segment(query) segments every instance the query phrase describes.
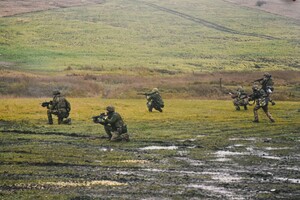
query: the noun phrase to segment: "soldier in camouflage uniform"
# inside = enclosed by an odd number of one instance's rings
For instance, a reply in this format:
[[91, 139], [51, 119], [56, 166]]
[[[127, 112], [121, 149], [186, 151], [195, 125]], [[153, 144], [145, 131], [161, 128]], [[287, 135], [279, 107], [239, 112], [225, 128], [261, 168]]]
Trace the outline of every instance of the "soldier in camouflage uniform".
[[129, 135], [127, 132], [127, 126], [124, 122], [122, 118], [119, 113], [115, 112], [115, 108], [113, 106], [109, 106], [105, 109], [107, 110], [107, 114], [104, 120], [104, 123], [103, 123], [105, 131], [109, 137], [110, 141], [129, 141]]
[[270, 73], [266, 72], [265, 74], [264, 72], [263, 78], [256, 80], [261, 84], [261, 88], [265, 91], [268, 96], [269, 100], [269, 103], [270, 101], [272, 105], [275, 105], [275, 102], [270, 98], [272, 97], [270, 97], [274, 90], [273, 84], [274, 85], [273, 79]]
[[252, 90], [253, 90], [253, 94], [250, 95], [249, 100], [251, 101], [255, 101], [256, 104], [253, 111], [254, 111], [254, 120], [253, 122], [257, 123], [259, 122], [258, 115], [258, 111], [261, 107], [265, 113], [270, 120], [271, 122], [275, 122], [275, 121], [272, 116], [269, 112], [268, 110], [268, 106], [269, 98], [265, 91], [263, 89], [259, 89], [258, 85], [253, 85]]
[[247, 111], [247, 106], [249, 102], [248, 100], [248, 96], [245, 92], [242, 86], [239, 86], [235, 93], [233, 94], [230, 93], [232, 98], [234, 99], [233, 101], [234, 107], [235, 105], [236, 110], [240, 110], [240, 106], [243, 106], [245, 111], [246, 109]]
[[[58, 118], [58, 124], [71, 124], [71, 118], [68, 118], [71, 108], [70, 104], [61, 94], [59, 90], [54, 90], [53, 93], [53, 99], [51, 103], [47, 107], [48, 124], [53, 124], [53, 120], [52, 115], [56, 115]], [[66, 118], [66, 120], [63, 119]]]
[[159, 90], [157, 88], [153, 88], [153, 90], [151, 92], [146, 95], [147, 101], [147, 105], [149, 112], [152, 112], [153, 108], [159, 111], [159, 112], [163, 112], [162, 108], [164, 108], [164, 103], [160, 94], [159, 95]]

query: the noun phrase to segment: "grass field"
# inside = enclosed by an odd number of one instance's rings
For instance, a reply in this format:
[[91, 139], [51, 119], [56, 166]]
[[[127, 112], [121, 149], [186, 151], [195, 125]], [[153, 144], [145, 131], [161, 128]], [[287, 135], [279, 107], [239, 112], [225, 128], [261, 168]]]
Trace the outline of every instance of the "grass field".
[[122, 69], [125, 73], [129, 69], [141, 67], [178, 70], [186, 72], [207, 72], [225, 70], [255, 70], [255, 64], [260, 66], [265, 70], [299, 70], [299, 21], [292, 19], [286, 18], [258, 10], [240, 7], [221, 0], [213, 1], [206, 0], [198, 1], [193, 0], [183, 1], [157, 1], [113, 0], [100, 4], [58, 9], [41, 12], [28, 13], [10, 17], [0, 18], [0, 35], [1, 53], [0, 61], [6, 63], [13, 63], [14, 68], [33, 71], [59, 71], [70, 68], [75, 69], [82, 69], [89, 67], [106, 71]]
[[[165, 101], [166, 106], [163, 113], [156, 112], [148, 113], [144, 100], [130, 99], [124, 100], [92, 98], [71, 98], [72, 109], [71, 114], [73, 125], [47, 125], [46, 111], [38, 104], [46, 99], [0, 99], [1, 142], [0, 189], [1, 199], [144, 199], [190, 199], [194, 198], [215, 199], [274, 199], [278, 198], [295, 199], [300, 197], [299, 156], [299, 102], [277, 102], [277, 106], [270, 106], [270, 110], [277, 123], [270, 123], [262, 111], [259, 112], [261, 123], [252, 124], [253, 115], [251, 106], [248, 111], [235, 111], [231, 101], [191, 100], [170, 99]], [[91, 117], [100, 113], [109, 104], [115, 105], [116, 109], [124, 118], [128, 126], [131, 138], [131, 142], [113, 143], [104, 139], [105, 133], [101, 125], [92, 123]]]
[[[258, 9], [247, 8], [221, 0], [164, 0], [117, 0], [103, 1], [99, 0], [73, 1], [68, 0], [52, 1], [41, 0], [38, 5], [33, 1], [18, 1], [19, 6], [9, 12], [15, 15], [4, 15], [0, 19], [0, 199], [9, 200], [22, 199], [59, 199], [78, 200], [101, 199], [179, 199], [300, 199], [299, 115], [300, 83], [300, 25], [299, 20], [268, 13]], [[259, 111], [260, 123], [254, 125], [252, 106], [246, 111], [235, 111], [228, 92], [234, 90], [241, 84], [250, 94], [253, 81], [262, 77], [265, 70], [271, 73], [275, 83], [274, 98], [277, 104], [269, 107], [276, 123], [270, 123], [263, 112]], [[112, 103], [127, 123], [131, 141], [118, 143], [108, 142], [102, 125], [93, 123], [91, 117], [99, 114]], [[52, 94], [53, 89], [59, 89], [72, 103], [72, 125], [47, 125], [46, 110], [39, 105]], [[146, 92], [155, 87], [159, 88], [166, 105], [163, 113], [147, 111], [144, 96], [138, 96], [136, 92]], [[11, 1], [1, 1], [0, 6]], [[25, 13], [14, 11], [25, 9]], [[6, 8], [1, 7], [0, 12]]]

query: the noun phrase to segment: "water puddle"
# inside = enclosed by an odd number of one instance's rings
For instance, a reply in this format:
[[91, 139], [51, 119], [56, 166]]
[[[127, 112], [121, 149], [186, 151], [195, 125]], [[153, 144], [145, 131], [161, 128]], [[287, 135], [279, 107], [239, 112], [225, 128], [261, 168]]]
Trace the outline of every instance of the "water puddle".
[[98, 149], [101, 151], [107, 151], [108, 152], [113, 151], [115, 150], [109, 147], [102, 147]]
[[195, 166], [200, 166], [204, 165], [204, 163], [200, 161], [191, 159], [186, 157], [176, 157], [177, 160], [185, 161], [186, 162], [190, 164], [188, 165]]
[[240, 141], [238, 140], [243, 141], [255, 141], [258, 139], [254, 138], [229, 138], [230, 141]]
[[147, 146], [149, 147], [138, 148], [141, 150], [175, 150], [179, 148], [176, 146]]
[[275, 180], [279, 180], [280, 181], [293, 183], [298, 184], [300, 184], [300, 179], [294, 179], [286, 178], [278, 177], [274, 177]]
[[267, 147], [264, 149], [269, 151], [276, 150], [286, 150], [291, 149], [293, 148], [287, 147], [282, 147], [278, 148], [274, 147]]
[[191, 188], [195, 188], [205, 190], [211, 192], [220, 194], [226, 196], [231, 198], [229, 199], [236, 200], [241, 200], [245, 198], [243, 198], [238, 196], [232, 192], [229, 191], [222, 187], [219, 187], [207, 185], [191, 184], [189, 185], [188, 185], [185, 187]]

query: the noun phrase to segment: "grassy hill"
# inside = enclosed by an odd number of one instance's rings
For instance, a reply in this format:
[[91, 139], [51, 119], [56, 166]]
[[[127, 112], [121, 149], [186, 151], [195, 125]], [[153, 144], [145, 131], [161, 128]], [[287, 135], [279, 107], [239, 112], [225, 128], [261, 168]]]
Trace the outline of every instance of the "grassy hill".
[[113, 69], [119, 69], [126, 70], [139, 67], [193, 71], [246, 70], [253, 70], [257, 64], [266, 70], [299, 70], [299, 21], [271, 14], [258, 10], [240, 7], [220, 0], [214, 1], [205, 0], [201, 1], [190, 0], [186, 1], [155, 1], [113, 0], [104, 3], [79, 7], [64, 8], [0, 18], [1, 31], [0, 33], [1, 55], [0, 59], [1, 63], [13, 63], [15, 68], [34, 71], [58, 71], [70, 68], [75, 69], [82, 69], [90, 67], [106, 71]]
[[243, 7], [220, 0], [214, 1], [205, 0], [199, 1], [193, 0], [183, 1], [149, 1], [129, 0], [95, 1], [94, 5], [92, 0], [80, 6], [62, 6], [43, 11], [24, 13], [0, 18], [0, 84], [0, 94], [6, 96], [39, 97], [49, 95], [54, 88], [60, 88], [67, 96], [101, 96], [107, 98], [136, 98], [136, 91], [143, 91], [158, 87], [163, 90], [168, 97], [184, 97], [224, 98], [224, 92], [219, 87], [219, 82], [221, 78], [223, 86], [234, 88], [238, 85], [244, 85], [250, 93], [253, 80], [262, 77], [262, 71], [268, 71], [275, 76], [276, 92], [281, 100], [296, 99], [300, 96], [299, 86], [300, 60], [299, 38], [300, 28], [299, 21], [255, 9]]

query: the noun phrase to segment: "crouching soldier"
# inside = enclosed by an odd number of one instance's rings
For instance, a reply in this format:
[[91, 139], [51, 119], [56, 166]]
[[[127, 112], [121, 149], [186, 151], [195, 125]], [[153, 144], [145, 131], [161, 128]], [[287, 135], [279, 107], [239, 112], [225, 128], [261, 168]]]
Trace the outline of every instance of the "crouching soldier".
[[146, 97], [147, 99], [147, 103], [148, 111], [151, 112], [152, 112], [153, 108], [156, 110], [160, 111], [158, 112], [163, 112], [162, 108], [164, 108], [164, 103], [160, 94], [159, 95], [159, 90], [156, 88], [152, 88], [154, 89], [150, 92], [152, 93], [147, 93]]
[[96, 123], [99, 123], [103, 125], [106, 133], [108, 136], [110, 141], [129, 141], [129, 135], [127, 132], [127, 126], [124, 122], [120, 114], [116, 112], [115, 113], [115, 108], [112, 106], [107, 106], [106, 111], [107, 111], [106, 115], [105, 113], [100, 114], [100, 116], [93, 117], [93, 121]]
[[248, 100], [248, 96], [245, 92], [242, 86], [239, 86], [235, 93], [234, 94], [230, 93], [229, 93], [234, 100], [233, 101], [234, 107], [235, 105], [236, 110], [240, 110], [240, 106], [243, 106], [245, 111], [246, 109], [247, 111], [247, 106], [249, 102]]
[[260, 88], [256, 85], [253, 85], [252, 90], [253, 90], [253, 94], [250, 95], [249, 100], [251, 101], [255, 101], [256, 104], [253, 110], [254, 112], [254, 121], [252, 122], [258, 123], [259, 121], [258, 115], [258, 111], [261, 107], [265, 113], [270, 120], [271, 122], [275, 122], [275, 121], [272, 117], [268, 110], [268, 106], [269, 98], [267, 93], [262, 89], [258, 89]]
[[53, 124], [53, 120], [52, 115], [56, 115], [58, 118], [58, 124], [66, 124], [70, 125], [71, 123], [71, 118], [68, 118], [69, 114], [71, 110], [71, 106], [68, 100], [62, 96], [59, 90], [54, 90], [53, 93], [53, 100], [49, 102], [46, 102], [42, 103], [42, 106], [47, 108], [48, 124]]

